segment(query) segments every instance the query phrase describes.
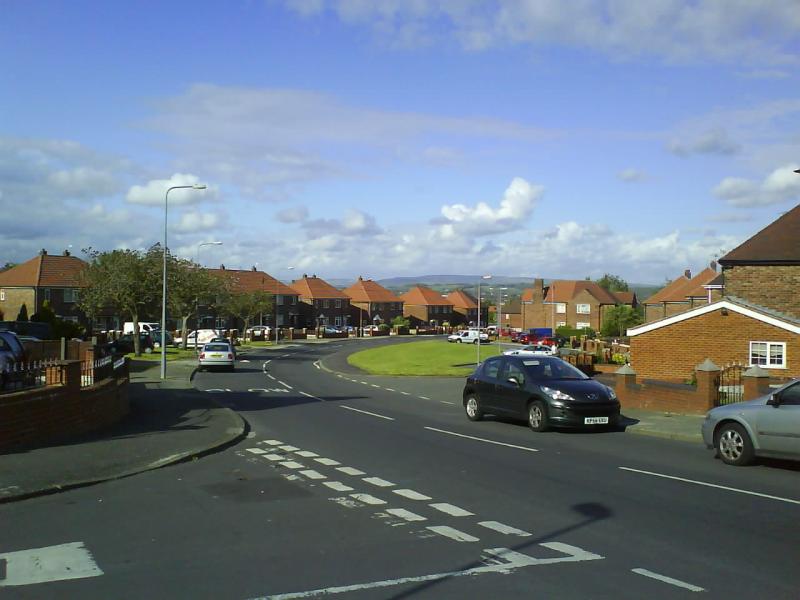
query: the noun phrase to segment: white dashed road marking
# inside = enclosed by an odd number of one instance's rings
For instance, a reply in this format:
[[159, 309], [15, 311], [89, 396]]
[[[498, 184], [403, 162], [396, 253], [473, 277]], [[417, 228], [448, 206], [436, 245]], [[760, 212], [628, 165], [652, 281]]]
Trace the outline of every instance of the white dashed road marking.
[[426, 518], [410, 511], [400, 508], [386, 509], [387, 513], [405, 520], [410, 522], [423, 521], [427, 520]]
[[383, 500], [368, 494], [360, 493], [356, 493], [354, 494], [350, 494], [350, 497], [358, 501], [371, 505], [381, 505], [387, 503]]
[[407, 489], [400, 489], [396, 490], [392, 490], [394, 493], [409, 499], [414, 500], [424, 501], [431, 500], [432, 498], [423, 494], [417, 492], [413, 490]]
[[394, 483], [385, 480], [378, 477], [369, 477], [362, 480], [366, 482], [379, 487], [391, 487], [395, 485]]
[[287, 461], [280, 463], [280, 465], [290, 469], [302, 469], [303, 465], [294, 461]]
[[337, 481], [330, 481], [328, 482], [324, 482], [323, 484], [328, 487], [334, 490], [339, 492], [343, 492], [352, 491], [353, 488], [342, 483]]
[[327, 466], [333, 466], [341, 464], [337, 461], [329, 458], [316, 458], [315, 461]]
[[280, 449], [285, 451], [288, 452], [293, 452], [298, 450], [300, 449], [296, 447], [291, 445], [282, 445], [281, 444]]
[[18, 586], [72, 579], [79, 579], [103, 575], [103, 571], [97, 566], [91, 554], [85, 547], [83, 542], [73, 542], [59, 545], [11, 552], [0, 554], [0, 562], [4, 567], [4, 576], [0, 581], [0, 587], [9, 586]]
[[259, 455], [260, 454], [265, 454], [266, 452], [265, 450], [258, 448], [250, 448], [245, 451], [255, 454]]
[[280, 461], [285, 460], [286, 457], [282, 455], [274, 454], [267, 454], [262, 457], [271, 461]]
[[310, 470], [305, 470], [299, 472], [303, 475], [310, 479], [317, 480], [326, 478], [326, 476], [314, 470], [308, 469]]
[[507, 447], [533, 452], [538, 452], [538, 449], [506, 443], [458, 433], [431, 427], [423, 427], [426, 429], [432, 431], [459, 437]]
[[658, 574], [642, 568], [635, 568], [631, 570], [634, 573], [641, 575], [692, 591], [693, 592], [699, 592], [704, 591], [704, 588], [687, 583], [673, 578]]
[[283, 442], [278, 440], [266, 440], [262, 443], [264, 443], [271, 446], [279, 446], [283, 444]]
[[304, 396], [323, 402], [325, 401], [324, 399], [317, 397], [302, 391], [299, 392], [299, 393]]
[[339, 405], [341, 408], [369, 415], [374, 417], [381, 418], [387, 420], [395, 420], [394, 418], [363, 410], [344, 405]]
[[522, 537], [527, 537], [532, 535], [531, 533], [506, 525], [496, 521], [484, 521], [478, 523], [479, 525], [498, 532], [509, 535], [514, 535]]
[[417, 396], [421, 399], [426, 400], [430, 400], [430, 398], [425, 396]]
[[311, 451], [303, 450], [304, 451], [299, 451], [298, 450], [297, 455], [305, 458], [311, 458], [316, 457], [319, 455], [316, 453]]
[[459, 542], [476, 542], [480, 539], [456, 529], [448, 526], [429, 526], [426, 528], [438, 534], [449, 538]]
[[352, 467], [344, 467], [337, 467], [337, 470], [348, 475], [357, 476], [366, 474], [364, 472]]
[[474, 513], [468, 511], [454, 505], [446, 503], [434, 503], [429, 505], [435, 509], [450, 515], [457, 517], [472, 516]]
[[293, 389], [292, 386], [291, 386], [280, 380], [278, 380], [278, 383], [289, 389]]

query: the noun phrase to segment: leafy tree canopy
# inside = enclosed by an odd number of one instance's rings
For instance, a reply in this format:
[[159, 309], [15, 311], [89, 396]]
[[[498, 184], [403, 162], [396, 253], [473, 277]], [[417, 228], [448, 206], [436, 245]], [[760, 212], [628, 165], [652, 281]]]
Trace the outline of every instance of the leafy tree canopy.
[[599, 279], [596, 282], [599, 286], [610, 292], [625, 291], [629, 291], [629, 286], [627, 282], [617, 275], [606, 273]]

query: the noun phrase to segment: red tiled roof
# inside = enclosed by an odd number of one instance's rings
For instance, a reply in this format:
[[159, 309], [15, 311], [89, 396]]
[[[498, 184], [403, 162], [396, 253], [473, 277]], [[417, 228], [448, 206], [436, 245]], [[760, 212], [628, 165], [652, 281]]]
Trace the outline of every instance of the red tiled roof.
[[618, 303], [616, 298], [603, 288], [593, 281], [583, 280], [559, 280], [551, 282], [547, 288], [547, 292], [544, 301], [547, 302], [570, 302], [579, 293], [583, 291], [587, 291], [601, 304], [607, 304], [614, 305]]
[[708, 267], [690, 279], [684, 275], [676, 279], [661, 290], [646, 300], [644, 304], [656, 304], [664, 302], [685, 302], [690, 297], [707, 297], [707, 292], [705, 286], [719, 276], [716, 270], [710, 267]]
[[342, 291], [354, 302], [401, 302], [401, 298], [371, 279], [364, 279], [360, 277], [355, 283]]
[[684, 298], [693, 297], [707, 297], [707, 290], [703, 287], [707, 285], [716, 278], [718, 274], [715, 269], [708, 267], [691, 279], [683, 291], [684, 293]]
[[447, 295], [446, 299], [451, 301], [452, 305], [457, 308], [468, 309], [477, 309], [477, 300], [463, 290], [455, 290]]
[[521, 297], [521, 302], [530, 302], [534, 300], [534, 292], [537, 291], [533, 288], [528, 288], [523, 290]]
[[[686, 286], [690, 280], [685, 275], [681, 275], [663, 288], [644, 301], [644, 304], [656, 304], [669, 301], [675, 301], [670, 299], [675, 297], [676, 293]], [[685, 296], [678, 296], [681, 300], [685, 299]]]
[[81, 278], [83, 272], [88, 265], [82, 260], [73, 256], [54, 255], [44, 254], [35, 257], [10, 269], [0, 273], [0, 286], [17, 287], [86, 287]]
[[718, 261], [723, 265], [738, 264], [800, 264], [800, 218], [800, 204], [787, 212], [750, 238], [729, 252]]
[[233, 292], [245, 293], [244, 292], [262, 291], [272, 294], [295, 296], [299, 295], [297, 291], [286, 285], [264, 272], [260, 271], [228, 269], [207, 269], [210, 273], [216, 276], [227, 278]]
[[322, 279], [316, 276], [309, 277], [305, 275], [300, 279], [292, 282], [291, 286], [302, 298], [317, 299], [349, 299], [349, 297], [341, 291]]
[[453, 306], [452, 301], [445, 298], [438, 292], [424, 286], [419, 285], [412, 288], [399, 297], [408, 305], [434, 306]]
[[615, 291], [611, 292], [618, 300], [620, 304], [625, 304], [632, 305], [635, 297], [635, 292], [627, 291]]

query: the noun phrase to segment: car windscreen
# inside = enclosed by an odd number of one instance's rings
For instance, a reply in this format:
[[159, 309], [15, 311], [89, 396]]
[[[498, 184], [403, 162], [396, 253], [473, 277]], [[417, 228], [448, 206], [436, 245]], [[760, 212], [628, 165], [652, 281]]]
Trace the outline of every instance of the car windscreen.
[[577, 380], [589, 379], [589, 377], [575, 367], [564, 361], [559, 359], [532, 358], [521, 360], [525, 372], [535, 380], [541, 380], [568, 379]]
[[230, 352], [228, 344], [208, 344], [204, 346], [204, 351], [213, 352]]

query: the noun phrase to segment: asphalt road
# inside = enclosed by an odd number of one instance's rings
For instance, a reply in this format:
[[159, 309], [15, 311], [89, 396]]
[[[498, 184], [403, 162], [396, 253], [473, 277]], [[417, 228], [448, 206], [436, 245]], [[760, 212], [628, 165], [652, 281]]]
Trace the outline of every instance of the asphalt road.
[[740, 469], [724, 466], [700, 445], [620, 433], [533, 433], [523, 424], [494, 420], [472, 423], [462, 413], [459, 379], [400, 379], [328, 373], [317, 363], [340, 364], [334, 354], [362, 344], [392, 343], [375, 341], [291, 345], [246, 356], [235, 373], [200, 373], [194, 387], [239, 411], [252, 427], [251, 437], [233, 449], [189, 463], [54, 496], [0, 506], [0, 531], [4, 547], [35, 548], [71, 543], [77, 546], [62, 550], [79, 579], [0, 588], [0, 596], [12, 598], [236, 598], [329, 596], [355, 598], [678, 598], [702, 593], [710, 597], [797, 598], [800, 585], [798, 538], [800, 531], [800, 470], [775, 463]]

